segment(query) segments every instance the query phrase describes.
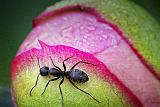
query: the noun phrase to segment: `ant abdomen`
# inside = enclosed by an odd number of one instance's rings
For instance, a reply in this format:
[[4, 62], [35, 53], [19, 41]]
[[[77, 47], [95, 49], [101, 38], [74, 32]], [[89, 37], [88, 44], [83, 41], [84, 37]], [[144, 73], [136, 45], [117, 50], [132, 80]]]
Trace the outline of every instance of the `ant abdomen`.
[[78, 69], [73, 69], [67, 72], [67, 77], [71, 79], [69, 80], [71, 80], [78, 83], [84, 83], [88, 81], [89, 80], [88, 76], [85, 72]]

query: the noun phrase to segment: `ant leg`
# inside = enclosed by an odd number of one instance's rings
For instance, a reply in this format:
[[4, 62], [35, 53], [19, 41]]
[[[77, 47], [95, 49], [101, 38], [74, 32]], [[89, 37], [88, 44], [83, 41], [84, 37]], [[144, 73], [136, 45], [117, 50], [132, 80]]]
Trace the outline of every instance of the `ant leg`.
[[[115, 93], [118, 98], [120, 98], [121, 102], [123, 106], [124, 107], [124, 103], [123, 100], [118, 94], [114, 88], [113, 89], [114, 94]], [[122, 97], [123, 97], [123, 96], [122, 95]]]
[[63, 83], [64, 79], [64, 77], [63, 77], [59, 84], [59, 88], [62, 100], [62, 107], [64, 106], [63, 99], [63, 94], [61, 88], [61, 84]]
[[41, 95], [43, 95], [47, 87], [51, 81], [54, 81], [59, 79], [61, 77], [57, 77], [57, 78], [52, 79], [48, 81], [44, 89], [44, 90]]
[[62, 71], [59, 67], [55, 65], [50, 55], [50, 58], [54, 67], [58, 69], [60, 71]]
[[73, 57], [73, 56], [66, 58], [63, 62], [64, 71], [66, 71], [66, 66], [64, 62]]
[[[110, 85], [112, 89], [111, 91], [117, 96], [118, 99], [119, 97], [123, 106], [124, 107], [124, 105], [125, 105], [123, 100], [120, 96], [115, 89], [115, 85], [114, 87], [113, 81], [112, 83], [110, 79], [108, 82]], [[123, 91], [122, 94], [123, 95]], [[124, 96], [122, 96], [122, 97], [123, 97]]]
[[79, 88], [69, 79], [69, 81], [75, 88], [84, 93], [90, 96], [91, 97], [92, 97], [92, 100], [93, 98], [96, 102], [100, 103], [100, 101], [99, 101], [93, 97], [92, 95], [87, 92], [86, 92]]
[[32, 90], [36, 87], [38, 80], [40, 74], [38, 74], [35, 85], [34, 85], [30, 91], [30, 95], [31, 97]]
[[70, 70], [70, 71], [76, 67], [77, 65], [81, 63], [90, 64], [94, 65], [94, 64], [82, 61], [80, 61], [76, 63]]

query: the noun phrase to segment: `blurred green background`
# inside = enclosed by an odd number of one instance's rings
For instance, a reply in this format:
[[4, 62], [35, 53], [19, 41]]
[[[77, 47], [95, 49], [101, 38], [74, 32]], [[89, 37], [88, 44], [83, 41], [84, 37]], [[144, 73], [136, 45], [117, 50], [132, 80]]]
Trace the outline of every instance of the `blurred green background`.
[[[0, 107], [11, 107], [13, 106], [11, 102], [9, 84], [10, 86], [10, 79], [9, 72], [11, 59], [14, 57], [18, 49], [18, 48], [24, 39], [31, 30], [32, 26], [32, 22], [33, 18], [41, 13], [47, 7], [51, 5], [60, 0], [0, 0]], [[158, 20], [158, 23], [160, 23], [160, 0], [132, 0], [135, 2], [143, 8], [144, 8]]]

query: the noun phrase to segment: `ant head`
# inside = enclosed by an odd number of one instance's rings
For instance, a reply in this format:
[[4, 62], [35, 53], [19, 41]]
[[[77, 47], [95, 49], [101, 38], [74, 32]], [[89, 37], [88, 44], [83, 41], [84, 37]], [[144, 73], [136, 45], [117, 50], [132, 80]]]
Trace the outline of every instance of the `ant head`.
[[78, 69], [72, 69], [72, 70], [68, 72], [68, 77], [75, 82], [82, 83], [84, 83], [88, 81], [89, 80], [88, 76], [85, 72]]
[[49, 67], [45, 66], [44, 65], [41, 69], [40, 67], [40, 75], [43, 76], [47, 76], [49, 72]]

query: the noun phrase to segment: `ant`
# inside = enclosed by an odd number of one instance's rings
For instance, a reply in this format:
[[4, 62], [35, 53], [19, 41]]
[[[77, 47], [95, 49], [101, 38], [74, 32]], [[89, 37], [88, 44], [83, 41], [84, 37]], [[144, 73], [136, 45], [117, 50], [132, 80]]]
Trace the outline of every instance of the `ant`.
[[45, 92], [47, 87], [51, 81], [54, 81], [60, 79], [61, 76], [62, 78], [59, 84], [59, 88], [61, 96], [62, 102], [62, 107], [63, 107], [64, 103], [63, 105], [63, 94], [61, 88], [61, 86], [64, 81], [64, 77], [66, 77], [73, 86], [80, 91], [88, 95], [97, 102], [100, 103], [97, 99], [95, 99], [92, 95], [87, 92], [86, 92], [79, 88], [74, 84], [74, 82], [77, 83], [84, 83], [88, 81], [89, 79], [88, 75], [83, 71], [78, 69], [75, 69], [76, 66], [81, 63], [88, 64], [92, 64], [87, 62], [81, 61], [78, 62], [74, 65], [73, 65], [69, 71], [66, 71], [66, 67], [65, 62], [66, 61], [72, 57], [74, 56], [72, 56], [67, 58], [63, 61], [63, 65], [64, 71], [60, 70], [62, 69], [60, 68], [54, 64], [52, 59], [50, 55], [50, 58], [54, 67], [49, 69], [50, 68], [46, 66], [40, 67], [39, 60], [37, 56], [38, 64], [40, 69], [39, 72], [40, 72], [37, 77], [36, 83], [35, 84], [30, 91], [30, 97], [32, 92], [32, 91], [36, 86], [38, 81], [39, 75], [44, 76], [53, 75], [51, 76], [56, 77], [54, 78], [49, 80], [46, 85], [44, 89], [44, 90], [41, 95], [43, 95]]

